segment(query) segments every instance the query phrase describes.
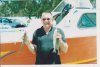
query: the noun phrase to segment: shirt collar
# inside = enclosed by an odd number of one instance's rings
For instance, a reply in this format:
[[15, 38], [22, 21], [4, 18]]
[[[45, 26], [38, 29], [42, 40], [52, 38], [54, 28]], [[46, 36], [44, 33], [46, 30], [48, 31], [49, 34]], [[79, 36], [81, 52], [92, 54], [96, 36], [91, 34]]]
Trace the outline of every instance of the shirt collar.
[[45, 33], [46, 34], [47, 34], [51, 31], [53, 27], [50, 28], [48, 32], [45, 32], [43, 26], [42, 27], [42, 28]]

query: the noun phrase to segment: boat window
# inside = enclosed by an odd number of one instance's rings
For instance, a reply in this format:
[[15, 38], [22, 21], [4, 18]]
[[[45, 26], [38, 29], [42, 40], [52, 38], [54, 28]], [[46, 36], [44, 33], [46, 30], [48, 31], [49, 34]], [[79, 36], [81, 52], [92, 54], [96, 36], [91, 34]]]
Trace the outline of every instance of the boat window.
[[68, 14], [70, 10], [72, 7], [72, 5], [70, 4], [66, 4], [62, 11], [62, 15], [63, 17]]
[[69, 12], [72, 7], [71, 4], [66, 4], [64, 8], [62, 9], [61, 13], [56, 16], [55, 21], [56, 19], [56, 24], [58, 24]]
[[64, 17], [60, 14], [56, 16], [55, 20], [56, 22], [56, 26], [63, 18]]
[[87, 28], [92, 27], [96, 27], [96, 13], [86, 13], [82, 15], [78, 23], [78, 27], [81, 28]]
[[5, 18], [0, 18], [0, 29], [4, 29], [15, 28], [19, 28], [26, 27], [26, 23], [25, 25], [26, 22], [24, 22], [18, 19], [14, 18], [7, 18], [3, 17]]

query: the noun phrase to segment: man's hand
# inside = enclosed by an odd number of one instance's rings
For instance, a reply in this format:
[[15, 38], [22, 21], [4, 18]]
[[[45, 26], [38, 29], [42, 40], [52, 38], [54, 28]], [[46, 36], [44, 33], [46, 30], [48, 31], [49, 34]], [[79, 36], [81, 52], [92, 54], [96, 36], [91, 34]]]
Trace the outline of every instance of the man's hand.
[[56, 39], [57, 44], [59, 44], [61, 50], [65, 53], [67, 52], [68, 48], [67, 42], [64, 42], [62, 39], [62, 35], [58, 32], [56, 30], [55, 36], [57, 40]]
[[58, 32], [56, 32], [56, 37], [57, 39], [61, 39], [62, 37], [62, 35]]

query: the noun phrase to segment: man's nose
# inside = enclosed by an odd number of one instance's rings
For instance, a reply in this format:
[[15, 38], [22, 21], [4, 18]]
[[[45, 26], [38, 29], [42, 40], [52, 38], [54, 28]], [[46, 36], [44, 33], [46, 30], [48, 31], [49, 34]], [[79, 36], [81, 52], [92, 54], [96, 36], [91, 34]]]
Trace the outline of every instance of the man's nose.
[[45, 21], [46, 22], [48, 22], [47, 18]]

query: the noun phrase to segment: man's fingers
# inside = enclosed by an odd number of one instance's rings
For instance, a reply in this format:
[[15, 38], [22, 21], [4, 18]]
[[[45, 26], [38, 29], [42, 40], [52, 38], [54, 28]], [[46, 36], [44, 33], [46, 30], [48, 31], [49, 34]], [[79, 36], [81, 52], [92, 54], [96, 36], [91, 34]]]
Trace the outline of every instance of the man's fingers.
[[62, 37], [60, 33], [57, 33], [56, 36], [56, 38], [61, 38]]

